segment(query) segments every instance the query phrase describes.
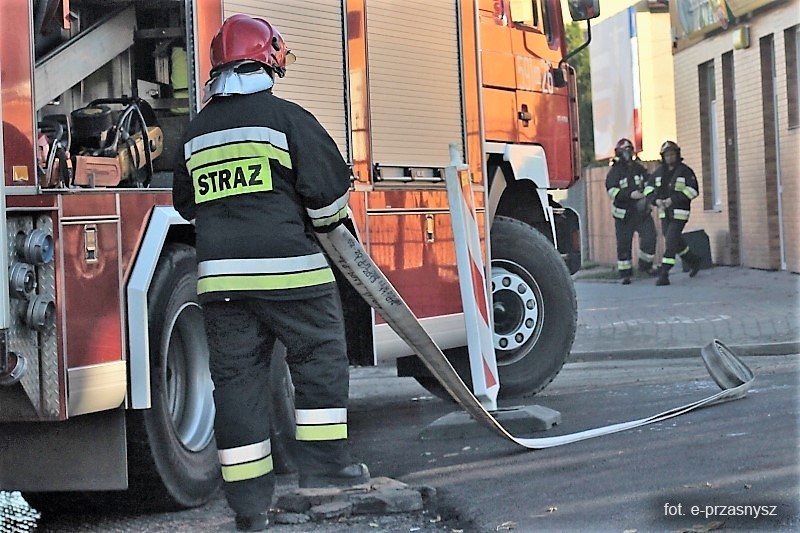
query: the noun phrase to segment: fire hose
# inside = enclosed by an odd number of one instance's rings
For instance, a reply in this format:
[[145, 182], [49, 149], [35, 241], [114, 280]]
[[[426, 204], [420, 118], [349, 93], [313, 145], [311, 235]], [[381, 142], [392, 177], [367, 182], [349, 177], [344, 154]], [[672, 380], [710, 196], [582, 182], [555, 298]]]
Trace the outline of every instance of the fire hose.
[[666, 420], [700, 408], [744, 397], [755, 379], [752, 371], [731, 351], [716, 339], [700, 351], [708, 372], [722, 390], [712, 396], [644, 418], [600, 427], [554, 437], [520, 438], [512, 435], [486, 410], [467, 387], [445, 356], [386, 277], [380, 270], [358, 240], [343, 224], [329, 232], [317, 235], [321, 244], [328, 254], [331, 260], [369, 305], [379, 313], [400, 338], [408, 344], [458, 404], [477, 421], [502, 437], [528, 449], [544, 449], [610, 434]]

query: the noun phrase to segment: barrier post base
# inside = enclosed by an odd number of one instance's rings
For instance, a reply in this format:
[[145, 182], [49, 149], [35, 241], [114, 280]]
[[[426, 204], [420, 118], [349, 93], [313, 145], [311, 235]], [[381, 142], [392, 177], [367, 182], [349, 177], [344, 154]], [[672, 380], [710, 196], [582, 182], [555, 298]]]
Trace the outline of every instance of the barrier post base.
[[[527, 434], [547, 430], [561, 423], [561, 412], [539, 405], [527, 405], [504, 408], [500, 408], [495, 411], [491, 411], [491, 415], [505, 428], [514, 435]], [[434, 421], [422, 430], [419, 435], [420, 440], [426, 440], [456, 438], [468, 438], [485, 436], [486, 428], [478, 423], [466, 412], [460, 411], [447, 414]]]

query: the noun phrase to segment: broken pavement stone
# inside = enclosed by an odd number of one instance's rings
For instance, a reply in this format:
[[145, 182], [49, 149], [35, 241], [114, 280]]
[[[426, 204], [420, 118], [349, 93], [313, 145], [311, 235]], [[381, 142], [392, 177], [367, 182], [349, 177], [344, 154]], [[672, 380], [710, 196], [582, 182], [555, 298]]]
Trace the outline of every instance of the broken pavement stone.
[[394, 489], [408, 488], [408, 485], [400, 481], [387, 477], [377, 477], [370, 480], [370, 485], [373, 490]]
[[306, 523], [310, 521], [311, 517], [304, 513], [284, 512], [279, 512], [271, 516], [271, 522], [276, 524], [293, 525]]
[[314, 506], [309, 509], [308, 514], [311, 519], [315, 521], [339, 518], [348, 516], [352, 513], [353, 505], [350, 501], [342, 500], [335, 501]]
[[355, 514], [363, 515], [376, 514], [409, 513], [422, 510], [425, 502], [435, 497], [437, 489], [427, 486], [410, 487], [405, 483], [386, 477], [372, 478], [369, 483], [350, 488], [299, 489], [279, 495], [275, 505], [275, 523], [292, 524], [301, 524], [307, 521], [319, 521], [346, 517]]
[[402, 488], [400, 489], [391, 489], [372, 492], [362, 495], [355, 495], [350, 498], [353, 503], [353, 514], [371, 514], [398, 513], [418, 511], [423, 509], [423, 502], [421, 494], [417, 491], [409, 488]]

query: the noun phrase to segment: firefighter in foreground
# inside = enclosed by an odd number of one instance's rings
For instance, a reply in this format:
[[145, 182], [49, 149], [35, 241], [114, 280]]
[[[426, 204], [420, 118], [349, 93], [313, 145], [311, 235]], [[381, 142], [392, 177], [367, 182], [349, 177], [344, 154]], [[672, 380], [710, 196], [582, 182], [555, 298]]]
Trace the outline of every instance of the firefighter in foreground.
[[623, 285], [630, 285], [632, 273], [632, 239], [635, 232], [639, 234], [638, 268], [640, 272], [653, 275], [653, 263], [656, 246], [656, 231], [647, 196], [653, 193], [653, 188], [648, 182], [646, 169], [634, 158], [634, 145], [629, 139], [623, 138], [616, 145], [613, 163], [605, 182], [607, 191], [612, 200], [612, 214], [614, 218], [616, 239], [617, 267]]
[[689, 219], [691, 201], [699, 195], [698, 183], [695, 174], [691, 168], [682, 162], [680, 147], [675, 142], [667, 140], [663, 143], [660, 149], [662, 162], [652, 176], [654, 190], [653, 194], [654, 202], [658, 209], [665, 241], [665, 249], [658, 272], [657, 286], [670, 285], [669, 271], [675, 264], [675, 255], [680, 255], [682, 260], [690, 267], [690, 277], [694, 277], [700, 269], [700, 258], [692, 252], [682, 236], [683, 230]]
[[347, 447], [348, 362], [341, 305], [333, 273], [313, 233], [329, 231], [347, 219], [350, 172], [333, 140], [310, 112], [271, 93], [275, 75], [280, 78], [294, 59], [277, 30], [264, 20], [236, 14], [224, 22], [211, 43], [212, 72], [206, 90], [207, 105], [191, 123], [184, 138], [184, 152], [176, 165], [173, 200], [180, 215], [195, 223], [198, 264], [198, 295], [205, 315], [216, 409], [215, 433], [227, 501], [236, 514], [236, 529], [247, 531], [265, 530], [275, 484], [271, 455], [268, 382], [271, 356], [276, 337], [285, 345], [295, 392], [297, 452], [300, 488], [358, 485], [370, 479], [366, 465], [352, 462]]

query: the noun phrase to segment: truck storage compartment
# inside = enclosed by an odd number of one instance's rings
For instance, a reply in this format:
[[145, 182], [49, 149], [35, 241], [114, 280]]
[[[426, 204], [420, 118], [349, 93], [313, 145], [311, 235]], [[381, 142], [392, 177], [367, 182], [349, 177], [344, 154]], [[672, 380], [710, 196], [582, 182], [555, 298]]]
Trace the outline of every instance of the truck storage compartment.
[[455, 142], [463, 154], [464, 127], [462, 109], [461, 77], [457, 2], [451, 1], [426, 2], [418, 0], [403, 2], [388, 0], [369, 0], [366, 4], [367, 48], [369, 75], [369, 97], [373, 162], [382, 166], [443, 168], [449, 164], [449, 144]]

